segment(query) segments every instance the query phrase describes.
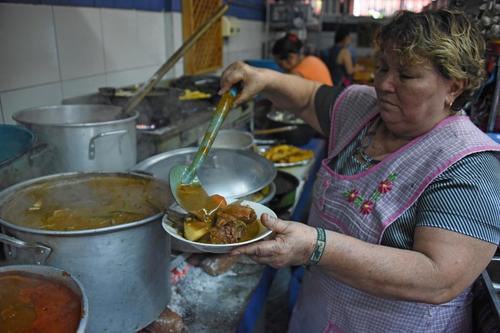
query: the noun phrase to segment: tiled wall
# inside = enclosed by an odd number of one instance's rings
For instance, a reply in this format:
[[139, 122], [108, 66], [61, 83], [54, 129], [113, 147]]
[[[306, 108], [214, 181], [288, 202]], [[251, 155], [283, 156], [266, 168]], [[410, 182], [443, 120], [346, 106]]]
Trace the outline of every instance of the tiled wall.
[[224, 44], [224, 51], [223, 55], [224, 59], [224, 67], [237, 60], [254, 59], [258, 59], [262, 58], [263, 45], [264, 41], [264, 22], [251, 20], [240, 20], [240, 33], [226, 40]]
[[[182, 21], [180, 12], [158, 12], [118, 9], [0, 3], [0, 122], [13, 123], [11, 116], [16, 111], [30, 107], [59, 104], [63, 98], [73, 97], [94, 92], [101, 86], [122, 86], [143, 82], [182, 44]], [[240, 20], [241, 33], [225, 41], [224, 50], [224, 66], [238, 59], [261, 58], [264, 25], [262, 21]], [[165, 77], [177, 77], [183, 74], [182, 59]]]

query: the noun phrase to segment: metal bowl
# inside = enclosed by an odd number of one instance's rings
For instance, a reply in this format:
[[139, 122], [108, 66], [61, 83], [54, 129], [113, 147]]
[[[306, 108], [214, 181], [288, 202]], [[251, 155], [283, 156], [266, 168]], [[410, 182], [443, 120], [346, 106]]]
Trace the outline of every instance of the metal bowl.
[[215, 139], [212, 146], [214, 148], [220, 148], [235, 149], [250, 150], [254, 147], [254, 139], [251, 133], [239, 130], [231, 129], [224, 129], [220, 130]]
[[[203, 186], [209, 195], [218, 194], [228, 198], [240, 198], [256, 192], [260, 190], [271, 183], [276, 175], [276, 169], [273, 163], [256, 153], [251, 151], [228, 149], [212, 149], [203, 164], [198, 171], [198, 176]], [[197, 147], [192, 147], [172, 150], [164, 153], [153, 156], [143, 161], [135, 166], [134, 170], [143, 171], [153, 175], [155, 177], [168, 181], [170, 169], [176, 165], [182, 164], [189, 165], [198, 149]]]
[[51, 266], [33, 265], [10, 265], [6, 266], [0, 267], [0, 273], [26, 273], [40, 276], [53, 282], [60, 283], [68, 288], [81, 298], [81, 307], [82, 313], [80, 322], [76, 332], [74, 333], [82, 333], [86, 332], [89, 313], [89, 306], [87, 296], [83, 286], [77, 278], [65, 271]]

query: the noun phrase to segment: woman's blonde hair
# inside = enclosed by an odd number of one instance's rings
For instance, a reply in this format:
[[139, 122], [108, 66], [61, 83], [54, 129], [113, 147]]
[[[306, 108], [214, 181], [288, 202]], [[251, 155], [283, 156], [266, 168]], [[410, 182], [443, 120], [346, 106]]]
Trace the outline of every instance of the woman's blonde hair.
[[452, 107], [455, 110], [460, 109], [476, 90], [480, 87], [485, 76], [485, 42], [479, 31], [462, 12], [442, 9], [440, 10], [431, 10], [418, 13], [403, 11], [398, 12], [388, 24], [382, 26], [375, 37], [375, 48], [377, 52], [382, 52], [387, 47], [394, 48], [400, 55], [402, 63], [415, 65], [429, 60], [446, 79], [459, 80], [465, 79], [466, 84], [463, 92], [455, 101]]

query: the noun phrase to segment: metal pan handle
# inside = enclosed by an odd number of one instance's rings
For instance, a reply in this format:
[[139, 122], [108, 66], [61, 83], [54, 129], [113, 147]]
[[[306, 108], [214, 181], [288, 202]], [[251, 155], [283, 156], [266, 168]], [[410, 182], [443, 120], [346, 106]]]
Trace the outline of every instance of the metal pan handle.
[[0, 242], [10, 246], [21, 249], [30, 249], [34, 250], [35, 261], [37, 264], [41, 264], [45, 263], [52, 251], [50, 247], [37, 243], [32, 243], [28, 242], [0, 233]]
[[113, 131], [100, 133], [92, 137], [89, 142], [88, 156], [90, 160], [94, 160], [95, 156], [95, 141], [100, 138], [107, 136], [116, 135], [122, 135], [127, 133], [129, 131], [125, 130], [115, 130], [117, 131]]

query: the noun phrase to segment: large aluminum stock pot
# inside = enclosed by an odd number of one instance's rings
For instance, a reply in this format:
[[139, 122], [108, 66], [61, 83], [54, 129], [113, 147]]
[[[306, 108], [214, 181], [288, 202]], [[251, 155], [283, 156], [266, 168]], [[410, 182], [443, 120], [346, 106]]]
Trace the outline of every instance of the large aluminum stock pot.
[[55, 147], [55, 173], [77, 171], [126, 171], [136, 164], [137, 152], [135, 121], [138, 116], [136, 111], [132, 116], [122, 117], [121, 108], [109, 105], [59, 105], [55, 106], [38, 107], [19, 111], [12, 116], [14, 120], [30, 129], [41, 141]]
[[[7, 262], [11, 264], [45, 264], [66, 270], [79, 279], [86, 288], [89, 304], [88, 332], [134, 332], [156, 319], [168, 303], [170, 294], [168, 265], [170, 254], [169, 239], [161, 227], [162, 209], [173, 202], [168, 183], [148, 176], [123, 173], [66, 173], [37, 178], [11, 186], [0, 193], [0, 242], [4, 243]], [[49, 230], [60, 222], [63, 230]], [[112, 225], [100, 227], [94, 227], [103, 222], [109, 223], [109, 217]], [[95, 214], [86, 219], [84, 214]], [[76, 228], [70, 224], [74, 219]], [[124, 217], [133, 221], [124, 222]], [[107, 207], [108, 212], [103, 211], [102, 207]], [[137, 221], [133, 219], [136, 213]]]

